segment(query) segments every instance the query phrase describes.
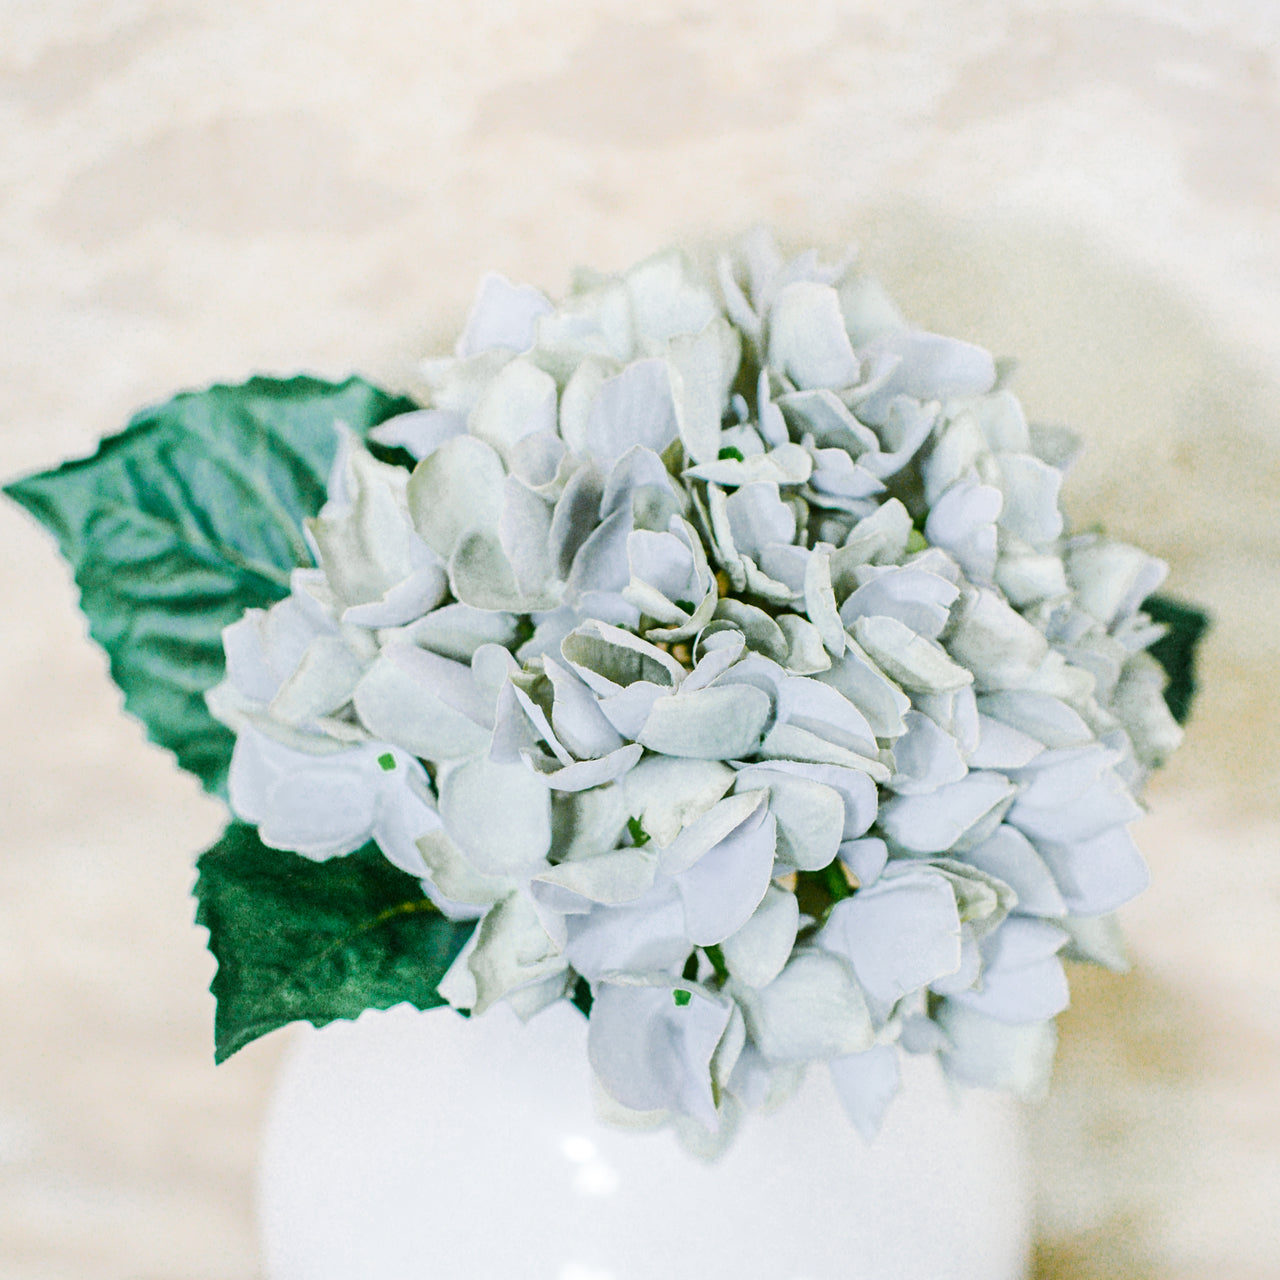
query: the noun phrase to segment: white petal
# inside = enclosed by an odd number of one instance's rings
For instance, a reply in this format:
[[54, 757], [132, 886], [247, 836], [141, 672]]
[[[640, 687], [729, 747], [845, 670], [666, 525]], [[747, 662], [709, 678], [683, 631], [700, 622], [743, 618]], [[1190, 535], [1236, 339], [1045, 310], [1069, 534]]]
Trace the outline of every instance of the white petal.
[[978, 704], [981, 714], [995, 718], [1053, 749], [1085, 746], [1095, 740], [1092, 732], [1079, 714], [1059, 699], [1047, 694], [1023, 690], [1010, 690], [982, 696]]
[[550, 792], [542, 778], [522, 764], [500, 764], [481, 758], [467, 761], [447, 773], [440, 786], [440, 814], [449, 835], [477, 870], [489, 875], [516, 874], [544, 857], [551, 845]]
[[621, 778], [638, 762], [644, 752], [638, 744], [630, 743], [597, 759], [584, 760], [559, 768], [554, 768], [543, 773], [547, 784], [552, 790], [559, 792], [575, 792], [605, 785]]
[[948, 399], [983, 394], [991, 390], [996, 380], [995, 364], [990, 353], [970, 343], [918, 330], [904, 330], [887, 333], [869, 343], [860, 353], [865, 360], [887, 355], [899, 357], [899, 362], [877, 396], [877, 401], [886, 401], [894, 395], [904, 394], [920, 401]]
[[900, 1075], [897, 1049], [894, 1045], [879, 1044], [863, 1052], [834, 1059], [829, 1064], [836, 1090], [850, 1118], [866, 1141], [873, 1141], [880, 1129], [886, 1109], [899, 1089]]
[[642, 359], [628, 366], [619, 374], [604, 381], [591, 404], [586, 425], [586, 445], [593, 456], [607, 460], [617, 459], [636, 444], [660, 454], [677, 436], [677, 424], [667, 363], [660, 359]]
[[876, 572], [846, 598], [840, 608], [840, 621], [850, 627], [858, 617], [883, 616], [894, 618], [913, 631], [930, 639], [936, 639], [947, 625], [950, 607], [959, 595], [957, 588], [940, 576], [909, 565]]
[[911, 701], [893, 681], [873, 663], [861, 648], [849, 640], [844, 656], [834, 662], [830, 670], [818, 673], [816, 678], [838, 690], [848, 701], [862, 712], [878, 738], [896, 738], [906, 731], [902, 715], [911, 707]]
[[954, 738], [934, 723], [932, 719], [913, 710], [903, 715], [908, 732], [895, 742], [893, 750], [896, 772], [886, 785], [901, 794], [923, 794], [961, 780], [969, 770]]
[[847, 841], [841, 845], [839, 853], [840, 860], [863, 888], [872, 884], [879, 878], [887, 863], [888, 853], [885, 841], [876, 837], [866, 837]]
[[1113, 911], [1130, 901], [1145, 889], [1149, 882], [1149, 871], [1128, 830], [1120, 825], [1089, 839], [1068, 842], [1037, 838], [1036, 847], [1053, 874], [1069, 911], [1074, 915], [1093, 916]]
[[447, 560], [464, 533], [475, 527], [495, 529], [502, 511], [505, 475], [500, 457], [489, 445], [470, 436], [459, 436], [444, 441], [437, 450], [418, 464], [408, 482], [407, 495], [414, 526], [423, 539], [438, 555]]
[[878, 451], [880, 446], [875, 433], [858, 421], [836, 394], [827, 389], [791, 392], [780, 397], [778, 403], [788, 421], [794, 425], [798, 437], [810, 432], [820, 448], [840, 448], [853, 459], [869, 451]]
[[398, 415], [372, 428], [367, 437], [374, 442], [390, 448], [405, 448], [417, 461], [435, 451], [443, 441], [466, 432], [466, 419], [464, 415], [438, 409], [428, 409]]
[[1048, 866], [1028, 839], [1008, 824], [1001, 824], [992, 835], [965, 853], [965, 861], [1009, 885], [1016, 892], [1018, 910], [1036, 916], [1060, 916], [1066, 914], [1066, 906]]
[[1019, 1025], [1007, 1024], [952, 1001], [946, 1001], [936, 1017], [947, 1037], [947, 1046], [940, 1056], [947, 1074], [958, 1081], [983, 1087], [1010, 1089], [1027, 1098], [1042, 1097], [1047, 1087], [1057, 1041], [1053, 1021]]
[[680, 437], [690, 458], [695, 462], [711, 461], [718, 457], [721, 419], [740, 359], [740, 337], [723, 317], [718, 316], [700, 332], [674, 337], [669, 348], [676, 418]]
[[674, 877], [684, 902], [687, 936], [701, 947], [718, 944], [745, 924], [761, 901], [769, 885], [773, 871], [776, 851], [776, 821], [762, 804], [756, 816], [745, 821], [691, 867]]
[[889, 565], [896, 563], [903, 557], [913, 525], [910, 515], [899, 499], [893, 498], [880, 505], [875, 512], [861, 519], [854, 525], [835, 559], [834, 573], [847, 571], [846, 567], [868, 563]]
[[824, 647], [837, 659], [844, 653], [846, 641], [843, 623], [837, 607], [831, 576], [831, 548], [820, 542], [813, 550], [806, 564], [804, 583], [805, 607], [811, 621], [820, 633]]
[[927, 869], [911, 869], [891, 879], [883, 878], [834, 905], [820, 936], [821, 946], [848, 958], [881, 1017], [902, 997], [958, 969], [961, 960], [960, 921], [953, 891], [945, 878]]
[[799, 907], [794, 894], [771, 885], [756, 910], [747, 922], [721, 944], [725, 962], [735, 982], [758, 988], [769, 985], [780, 974], [792, 952], [799, 924]]
[[924, 795], [897, 796], [881, 806], [879, 820], [886, 833], [903, 848], [916, 852], [941, 852], [953, 848], [965, 834], [1006, 807], [1017, 791], [1016, 786], [998, 773], [972, 772], [962, 780]]
[[803, 281], [791, 284], [782, 289], [774, 301], [769, 316], [769, 362], [783, 370], [800, 389], [821, 387], [838, 388], [851, 385], [858, 380], [860, 367], [846, 332], [837, 292], [828, 286]]
[[1004, 497], [1004, 505], [999, 517], [999, 526], [1034, 546], [1041, 546], [1056, 540], [1063, 531], [1063, 517], [1059, 505], [1059, 493], [1063, 476], [1059, 470], [1026, 453], [998, 453], [997, 458]]
[[796, 535], [796, 519], [793, 509], [781, 500], [777, 483], [761, 482], [744, 485], [726, 498], [725, 507], [736, 551], [758, 558], [764, 547], [775, 543], [790, 544]]
[[[1017, 968], [988, 967], [984, 970], [980, 987], [953, 995], [953, 1001], [1006, 1023], [1037, 1023], [1054, 1017], [1065, 1009], [1069, 1002], [1068, 985], [1061, 961], [1054, 956]], [[1019, 923], [1036, 923], [1011, 921], [1006, 927]]]
[[[761, 765], [750, 765], [739, 771], [738, 780], [743, 787], [769, 786], [772, 793], [779, 775], [816, 782], [837, 792], [843, 801], [844, 815], [842, 836], [844, 840], [853, 839], [867, 830], [875, 819], [877, 808], [877, 790], [872, 777], [862, 769], [819, 763], [777, 759]], [[821, 855], [825, 848], [823, 840], [803, 841], [803, 847], [810, 852], [805, 864], [797, 863], [804, 869], [818, 869], [827, 862], [811, 865], [811, 860]], [[790, 817], [791, 799], [782, 800], [782, 791], [777, 791], [780, 808], [788, 813], [787, 821], [793, 824], [798, 831], [804, 829], [799, 819]], [[802, 840], [789, 841], [789, 856], [798, 857]], [[820, 812], [825, 801], [818, 804]], [[819, 820], [825, 822], [819, 811]]]
[[727, 766], [715, 761], [690, 761], [650, 756], [628, 774], [624, 784], [630, 813], [638, 818], [643, 829], [660, 848], [669, 845], [683, 827], [694, 821], [725, 794], [734, 781], [735, 773]]
[[924, 532], [929, 542], [946, 550], [958, 561], [969, 578], [981, 582], [991, 582], [997, 563], [997, 535], [995, 521], [1001, 511], [1003, 499], [999, 489], [981, 484], [973, 477], [964, 477], [946, 490], [932, 507], [926, 520]]
[[[710, 1129], [716, 1125], [716, 1109], [711, 1086], [711, 1060], [730, 1019], [731, 1006], [695, 986], [625, 986], [614, 983], [597, 984], [588, 1033], [588, 1053], [594, 1072], [607, 1092], [622, 1104], [636, 1110], [670, 1110], [691, 1117]], [[674, 1000], [677, 989], [690, 993], [688, 1003], [681, 1006]]]
[[613, 694], [639, 680], [667, 688], [675, 688], [685, 675], [684, 668], [664, 651], [621, 628], [597, 621], [588, 621], [565, 637], [561, 645], [562, 655], [589, 687], [602, 696]]
[[1045, 636], [991, 590], [966, 588], [955, 611], [956, 618], [947, 642], [947, 649], [953, 657], [973, 672], [976, 691], [987, 691], [1019, 687], [1030, 679], [1049, 649]]
[[591, 857], [561, 863], [539, 874], [531, 883], [558, 887], [596, 903], [612, 905], [634, 901], [649, 892], [654, 884], [655, 862], [652, 856], [639, 849], [618, 849]]
[[354, 851], [370, 837], [377, 806], [377, 780], [363, 766], [366, 749], [353, 748], [324, 756], [309, 755], [274, 742], [247, 725], [237, 736], [228, 783], [232, 809], [240, 819], [259, 825], [259, 835], [269, 847], [287, 849], [317, 861]]
[[1034, 738], [1001, 721], [979, 713], [979, 739], [976, 747], [969, 757], [969, 766], [979, 769], [1004, 769], [1019, 768], [1028, 764], [1045, 749], [1043, 745]]
[[973, 673], [951, 660], [937, 643], [917, 634], [895, 618], [884, 616], [856, 618], [851, 631], [857, 641], [887, 674], [909, 689], [930, 693], [951, 691], [973, 682]]
[[529, 285], [516, 286], [497, 272], [489, 272], [484, 276], [457, 347], [457, 356], [465, 358], [493, 348], [501, 348], [519, 352], [527, 350], [533, 343], [535, 323], [540, 316], [549, 314], [554, 310], [548, 298]]
[[781, 485], [799, 485], [809, 479], [813, 469], [813, 461], [810, 453], [800, 446], [790, 442], [777, 445], [764, 454], [749, 455], [740, 460], [729, 458], [701, 463], [686, 469], [685, 476], [732, 487], [741, 487], [757, 483]]
[[303, 727], [339, 709], [348, 701], [364, 673], [366, 663], [360, 660], [343, 640], [335, 636], [318, 636], [307, 646], [296, 669], [281, 685], [270, 702], [269, 713], [283, 723]]
[[551, 716], [552, 725], [561, 742], [578, 758], [596, 758], [623, 746], [622, 739], [600, 710], [597, 698], [579, 678], [548, 656], [544, 661], [544, 668], [554, 690], [554, 699]]
[[610, 973], [636, 973], [666, 971], [674, 976], [682, 968], [693, 946], [685, 931], [685, 910], [678, 891], [671, 881], [664, 878], [647, 894], [635, 901], [614, 906], [596, 906], [588, 915], [567, 917], [568, 942], [564, 954], [575, 970], [593, 982]]
[[477, 929], [475, 947], [468, 964], [475, 979], [477, 997], [473, 1012], [480, 1015], [494, 1003], [521, 987], [538, 982], [566, 969], [565, 961], [556, 952], [529, 899], [520, 894], [511, 894], [487, 913]]
[[775, 1062], [806, 1062], [842, 1056], [871, 1048], [874, 1037], [870, 1015], [863, 994], [845, 962], [837, 956], [810, 950], [796, 955], [773, 983], [759, 990], [740, 988], [734, 992], [743, 1010], [751, 1038], [767, 1058]]
[[374, 737], [403, 747], [413, 754], [436, 761], [474, 754], [487, 748], [489, 714], [469, 667], [402, 643], [386, 647], [357, 687], [353, 699], [357, 714]]
[[637, 335], [653, 342], [663, 342], [678, 335], [700, 332], [713, 319], [718, 309], [713, 295], [696, 274], [682, 253], [677, 250], [665, 250], [628, 269], [623, 279]]
[[777, 857], [786, 864], [800, 869], [815, 870], [827, 866], [837, 854], [845, 827], [845, 801], [839, 791], [814, 780], [761, 766], [749, 766], [738, 773], [736, 784], [742, 790], [760, 787], [768, 787], [769, 808], [777, 823]]
[[761, 789], [747, 792], [741, 791], [719, 800], [682, 830], [661, 852], [660, 863], [663, 871], [671, 875], [677, 875], [687, 870], [752, 816], [756, 818], [753, 828], [759, 824], [767, 807], [768, 794]]
[[517, 618], [512, 614], [475, 609], [457, 602], [433, 610], [400, 633], [406, 641], [416, 646], [430, 650], [446, 658], [469, 663], [478, 648], [485, 644], [512, 645], [517, 637]]
[[554, 378], [527, 360], [518, 358], [507, 364], [488, 386], [471, 413], [468, 424], [470, 434], [492, 446], [504, 458], [509, 459], [518, 443], [526, 437], [556, 430], [557, 390]]
[[[814, 624], [796, 614], [779, 614], [776, 621], [786, 637], [788, 650], [784, 665], [789, 672], [800, 675], [811, 675], [829, 669], [832, 661], [823, 642], [823, 635]], [[839, 626], [838, 614], [835, 621]]]
[[743, 684], [702, 689], [657, 700], [636, 739], [646, 747], [666, 755], [699, 759], [730, 759], [743, 757], [755, 751], [772, 710], [769, 698], [759, 690]]
[[1167, 573], [1167, 564], [1131, 546], [1099, 538], [1078, 540], [1069, 546], [1065, 558], [1069, 578], [1076, 590], [1078, 604], [1107, 626], [1135, 611], [1144, 599], [1160, 585]]

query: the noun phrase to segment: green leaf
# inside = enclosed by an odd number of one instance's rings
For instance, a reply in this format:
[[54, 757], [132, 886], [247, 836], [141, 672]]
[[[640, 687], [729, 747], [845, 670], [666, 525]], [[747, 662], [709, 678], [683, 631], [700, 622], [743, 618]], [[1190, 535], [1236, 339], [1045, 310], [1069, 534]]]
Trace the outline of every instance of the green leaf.
[[291, 569], [313, 563], [301, 527], [322, 505], [336, 446], [333, 424], [340, 420], [362, 437], [376, 423], [418, 407], [353, 377], [340, 385], [300, 376], [285, 382], [258, 377], [241, 386], [221, 386], [184, 394], [135, 416], [123, 432], [104, 440], [95, 455], [7, 485], [5, 491], [54, 533], [74, 572], [92, 636], [107, 652], [127, 709], [142, 721], [151, 740], [175, 753], [180, 766], [198, 776], [207, 790], [222, 795], [234, 737], [208, 714], [202, 695], [223, 677], [222, 629], [250, 607], [266, 607], [287, 594]]
[[1168, 630], [1162, 638], [1150, 647], [1149, 652], [1164, 668], [1170, 680], [1165, 691], [1165, 699], [1171, 713], [1179, 724], [1186, 724], [1198, 686], [1195, 676], [1195, 652], [1210, 624], [1208, 614], [1195, 607], [1168, 597], [1152, 596], [1141, 607], [1154, 621], [1166, 625]]
[[220, 964], [210, 988], [216, 999], [215, 1060], [221, 1062], [253, 1040], [292, 1021], [305, 1020], [316, 1026], [405, 1002], [425, 1010], [445, 1003], [435, 988], [474, 929], [474, 922], [450, 922], [423, 896], [418, 881], [391, 865], [372, 842], [348, 856], [317, 862], [264, 846], [251, 826], [234, 822], [198, 863], [196, 922], [209, 929], [209, 947]]

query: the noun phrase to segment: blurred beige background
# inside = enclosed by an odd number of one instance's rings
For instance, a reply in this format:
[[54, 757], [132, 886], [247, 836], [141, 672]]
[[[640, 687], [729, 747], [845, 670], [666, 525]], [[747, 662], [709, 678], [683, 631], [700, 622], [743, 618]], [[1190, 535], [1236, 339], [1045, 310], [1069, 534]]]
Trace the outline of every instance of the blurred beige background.
[[[1268, 0], [820, 1], [790, 8], [757, 0], [370, 0], [366, 1], [0, 0], [0, 476], [82, 455], [137, 408], [181, 388], [268, 371], [362, 372], [402, 386], [416, 358], [448, 344], [486, 267], [560, 291], [577, 261], [614, 269], [674, 240], [701, 244], [767, 219], [793, 244], [859, 242], [863, 260], [922, 322], [1021, 358], [1017, 387], [1033, 416], [1071, 423], [1089, 442], [1068, 489], [1073, 517], [1139, 540], [1172, 563], [1169, 590], [1213, 609], [1202, 697], [1185, 749], [1153, 789], [1141, 833], [1155, 885], [1127, 914], [1135, 973], [1076, 972], [1053, 1097], [1032, 1116], [1040, 1206], [1039, 1276], [1091, 1280], [1263, 1280], [1280, 1272], [1280, 507], [1280, 9]], [[188, 897], [194, 856], [218, 834], [220, 811], [124, 718], [50, 542], [10, 504], [0, 505], [0, 798], [0, 1276], [5, 1280], [253, 1280], [252, 1175], [258, 1128], [286, 1032], [213, 1069], [211, 969]]]

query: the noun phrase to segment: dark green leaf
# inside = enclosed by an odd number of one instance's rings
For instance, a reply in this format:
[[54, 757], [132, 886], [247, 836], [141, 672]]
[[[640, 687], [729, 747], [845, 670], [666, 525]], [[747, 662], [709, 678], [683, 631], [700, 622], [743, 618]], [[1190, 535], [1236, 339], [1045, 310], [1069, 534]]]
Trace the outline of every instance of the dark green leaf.
[[354, 378], [338, 385], [300, 376], [286, 381], [256, 378], [241, 386], [221, 386], [182, 395], [135, 416], [123, 432], [104, 441], [95, 455], [10, 484], [5, 491], [54, 532], [75, 576], [92, 635], [106, 650], [127, 709], [143, 722], [152, 741], [175, 752], [179, 763], [214, 793], [222, 793], [234, 737], [208, 714], [202, 695], [223, 676], [222, 629], [249, 608], [266, 606], [288, 594], [290, 570], [312, 562], [301, 524], [322, 506], [336, 442], [333, 424], [341, 420], [362, 437], [372, 425], [417, 407]]
[[253, 827], [235, 822], [198, 861], [196, 921], [209, 929], [209, 946], [220, 966], [210, 987], [216, 999], [215, 1058], [219, 1063], [255, 1039], [292, 1021], [305, 1020], [317, 1025], [406, 1002], [424, 1010], [443, 1004], [436, 987], [475, 927], [473, 923], [448, 921], [423, 895], [417, 881], [388, 862], [373, 843], [345, 857], [316, 862], [262, 845]]
[[1167, 633], [1150, 648], [1149, 652], [1164, 667], [1169, 679], [1165, 692], [1165, 699], [1172, 715], [1181, 724], [1186, 722], [1198, 687], [1195, 675], [1195, 658], [1197, 647], [1210, 624], [1208, 614], [1195, 607], [1164, 596], [1151, 596], [1141, 607], [1154, 621], [1167, 625]]

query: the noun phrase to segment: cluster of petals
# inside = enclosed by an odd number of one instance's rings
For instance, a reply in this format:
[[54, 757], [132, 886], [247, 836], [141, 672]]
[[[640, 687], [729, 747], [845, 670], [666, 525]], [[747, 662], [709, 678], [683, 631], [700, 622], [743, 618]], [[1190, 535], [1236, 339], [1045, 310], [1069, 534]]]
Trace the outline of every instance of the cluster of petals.
[[615, 277], [589, 277], [558, 307], [533, 288], [486, 277], [454, 357], [424, 365], [430, 407], [387, 421], [365, 446], [343, 430], [327, 504], [308, 528], [318, 567], [296, 570], [290, 597], [227, 628], [227, 675], [209, 705], [238, 734], [229, 783], [232, 805], [268, 845], [324, 860], [372, 840], [451, 917], [477, 926], [440, 988], [452, 1005], [479, 1013], [501, 1000], [529, 1018], [552, 1001], [590, 996], [589, 1055], [604, 1097], [615, 1114], [670, 1120], [696, 1146], [722, 1146], [741, 1114], [782, 1098], [809, 1065], [827, 1066], [855, 1124], [872, 1135], [897, 1087], [900, 1053], [934, 1055], [956, 1081], [1033, 1091], [1044, 1082], [1067, 993], [1062, 954], [1108, 961], [1118, 948], [1110, 913], [1145, 887], [1147, 871], [1128, 831], [1145, 777], [1179, 741], [1148, 646], [1160, 634], [1140, 608], [1166, 570], [1137, 548], [1065, 530], [1058, 492], [1075, 444], [1064, 430], [1029, 426], [990, 354], [972, 344], [912, 329], [874, 281], [810, 253], [785, 261], [767, 235], [752, 235], [704, 275], [671, 252]]

